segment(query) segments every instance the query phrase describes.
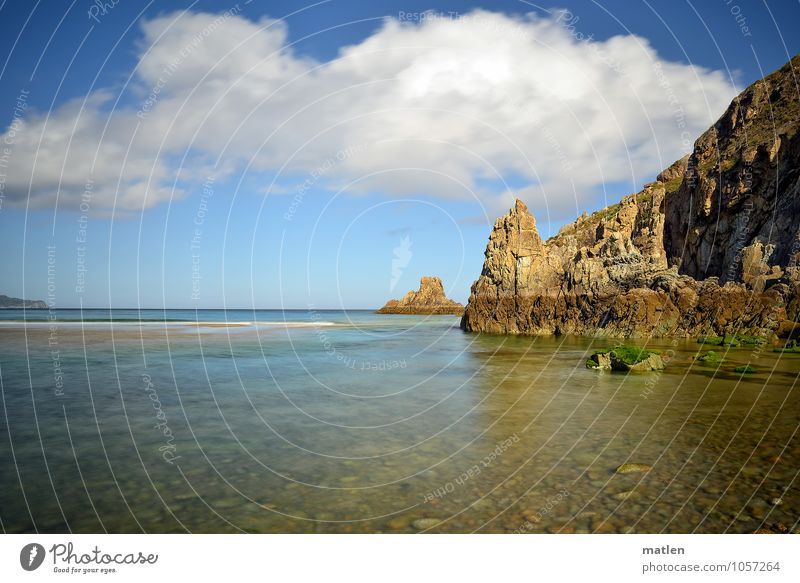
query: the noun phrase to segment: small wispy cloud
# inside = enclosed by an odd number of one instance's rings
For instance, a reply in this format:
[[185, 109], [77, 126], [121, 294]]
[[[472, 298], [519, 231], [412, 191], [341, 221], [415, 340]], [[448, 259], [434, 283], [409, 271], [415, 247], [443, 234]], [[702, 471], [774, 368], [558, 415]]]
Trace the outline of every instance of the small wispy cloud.
[[392, 236], [403, 235], [409, 233], [412, 229], [408, 226], [399, 227], [390, 229], [385, 231], [385, 235]]
[[406, 235], [397, 246], [393, 248], [393, 257], [391, 267], [391, 277], [389, 291], [393, 291], [400, 279], [404, 270], [408, 265], [412, 257], [411, 247], [412, 245], [410, 236]]

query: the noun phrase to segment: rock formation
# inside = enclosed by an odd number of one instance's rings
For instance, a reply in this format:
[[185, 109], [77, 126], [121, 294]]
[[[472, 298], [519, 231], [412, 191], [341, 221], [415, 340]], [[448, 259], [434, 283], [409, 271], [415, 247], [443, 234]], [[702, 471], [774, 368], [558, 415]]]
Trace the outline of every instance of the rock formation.
[[594, 369], [607, 370], [643, 372], [661, 370], [665, 368], [664, 362], [659, 353], [651, 351], [641, 351], [644, 353], [634, 358], [629, 358], [629, 354], [639, 352], [637, 348], [629, 349], [620, 350], [614, 349], [595, 352], [586, 362], [586, 367]]
[[733, 333], [767, 335], [797, 319], [800, 306], [798, 258], [800, 254], [800, 96], [795, 80], [800, 71], [800, 55], [783, 68], [749, 87], [733, 102], [719, 121], [696, 141], [692, 154], [674, 163], [637, 194], [626, 196], [617, 204], [567, 225], [552, 239], [541, 241], [532, 215], [521, 201], [495, 223], [489, 238], [482, 273], [474, 285], [461, 323], [464, 330], [509, 334], [573, 334], [621, 337], [681, 337]]
[[443, 283], [439, 277], [421, 277], [419, 291], [410, 291], [400, 300], [390, 300], [376, 312], [384, 314], [417, 314], [421, 315], [434, 314], [447, 314], [462, 315], [464, 311], [463, 305], [447, 298], [444, 291]]

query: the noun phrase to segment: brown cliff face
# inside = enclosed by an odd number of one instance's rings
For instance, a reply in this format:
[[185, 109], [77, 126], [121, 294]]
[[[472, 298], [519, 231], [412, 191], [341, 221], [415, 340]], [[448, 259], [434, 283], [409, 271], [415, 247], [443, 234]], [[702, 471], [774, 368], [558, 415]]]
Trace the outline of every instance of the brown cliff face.
[[409, 291], [401, 300], [390, 300], [376, 312], [384, 314], [417, 314], [421, 315], [438, 314], [445, 314], [462, 315], [464, 310], [462, 305], [447, 298], [444, 291], [443, 283], [439, 277], [421, 277], [419, 291]]
[[752, 85], [733, 101], [719, 120], [696, 141], [680, 186], [667, 198], [665, 206], [666, 223], [665, 250], [680, 272], [698, 279], [715, 276], [722, 281], [743, 281], [743, 254], [751, 258], [760, 253], [767, 272], [773, 272], [777, 279], [788, 264], [795, 262], [800, 246], [800, 233], [797, 222], [800, 217], [800, 74], [800, 54], [779, 70]]
[[[626, 337], [722, 335], [727, 332], [768, 336], [787, 319], [796, 320], [799, 307], [797, 260], [800, 249], [796, 224], [800, 218], [800, 159], [798, 90], [794, 75], [800, 72], [800, 57], [796, 57], [781, 70], [748, 88], [729, 108], [722, 118], [696, 142], [693, 153], [659, 174], [657, 181], [614, 205], [562, 228], [558, 235], [542, 243], [533, 218], [521, 200], [493, 225], [480, 278], [475, 282], [461, 323], [464, 330], [516, 334], [572, 334]], [[765, 130], [766, 119], [775, 120], [774, 131]]]

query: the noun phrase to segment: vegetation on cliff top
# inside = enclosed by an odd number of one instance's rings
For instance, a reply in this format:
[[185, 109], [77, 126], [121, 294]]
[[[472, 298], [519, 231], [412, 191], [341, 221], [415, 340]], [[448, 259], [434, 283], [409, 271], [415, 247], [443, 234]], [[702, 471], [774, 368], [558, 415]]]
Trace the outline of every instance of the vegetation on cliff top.
[[664, 185], [666, 193], [670, 193], [677, 192], [681, 185], [683, 181], [683, 176], [679, 176], [663, 184]]

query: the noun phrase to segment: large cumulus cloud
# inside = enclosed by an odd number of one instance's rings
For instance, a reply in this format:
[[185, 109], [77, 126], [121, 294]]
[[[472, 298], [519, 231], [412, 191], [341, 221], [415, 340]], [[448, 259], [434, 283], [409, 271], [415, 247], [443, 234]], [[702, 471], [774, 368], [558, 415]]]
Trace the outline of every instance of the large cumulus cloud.
[[255, 22], [236, 14], [174, 13], [141, 23], [137, 66], [122, 89], [97, 89], [50, 112], [27, 112], [15, 126], [5, 202], [35, 207], [76, 206], [91, 179], [95, 208], [142, 209], [182, 196], [209, 173], [262, 172], [265, 186], [280, 172], [271, 194], [292, 192], [285, 186], [344, 150], [319, 185], [397, 196], [419, 193], [454, 199], [476, 196], [490, 207], [507, 204], [511, 189], [502, 185], [506, 177], [530, 204], [555, 210], [573, 209], [600, 184], [650, 176], [687, 151], [690, 142], [718, 116], [736, 92], [723, 73], [661, 59], [643, 37], [617, 36], [601, 42], [575, 33], [564, 14], [517, 17], [477, 10], [460, 18], [431, 18], [410, 22], [389, 18], [363, 42], [342, 48], [335, 59], [323, 63], [297, 54], [288, 43], [285, 23], [268, 19]]

